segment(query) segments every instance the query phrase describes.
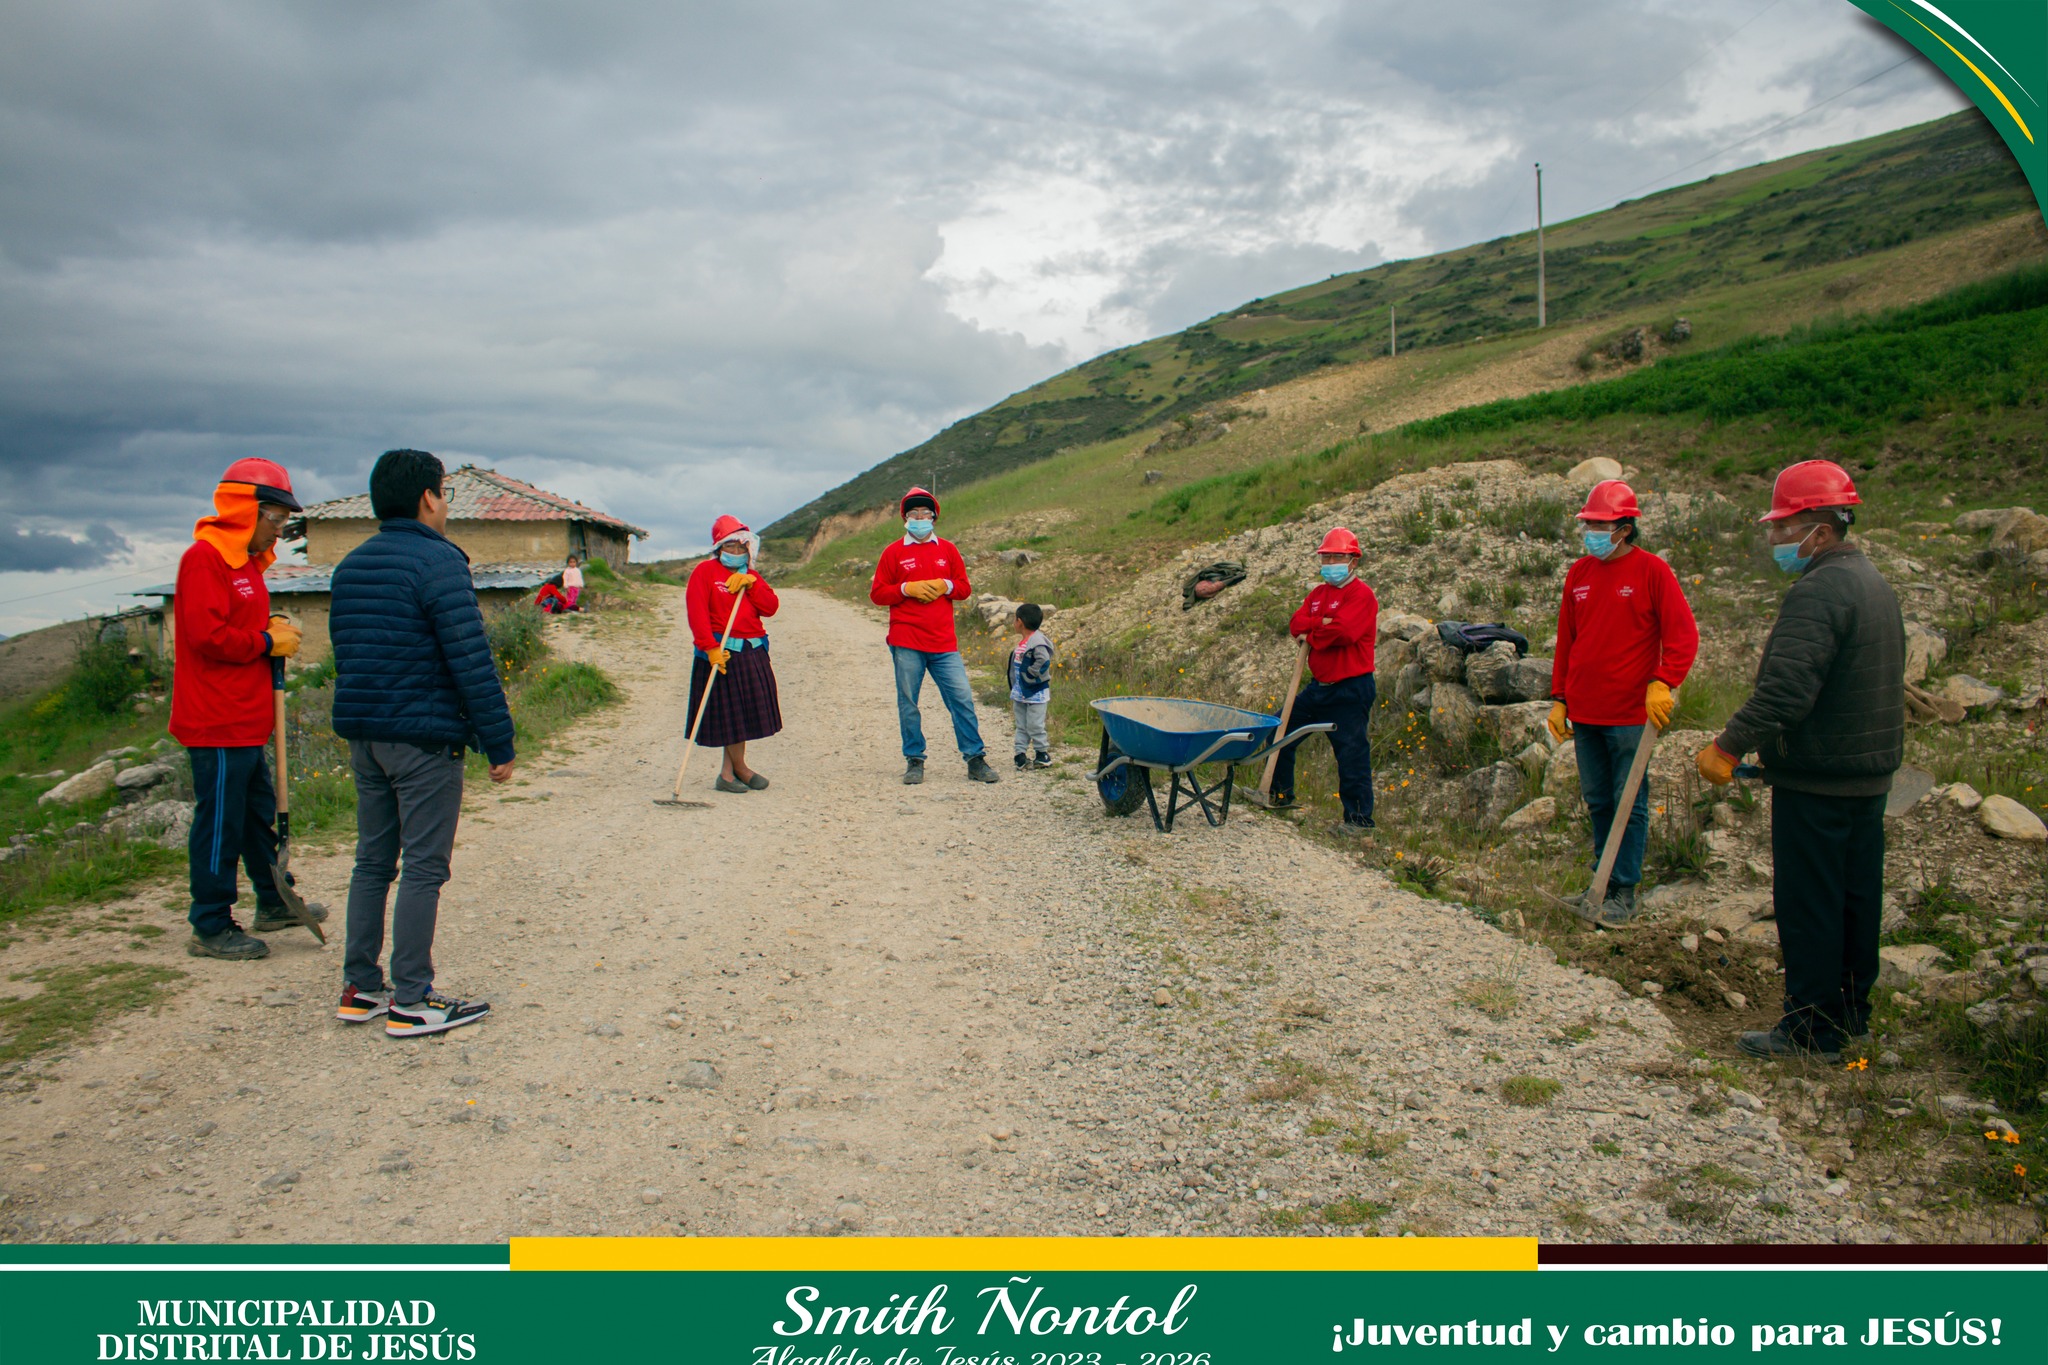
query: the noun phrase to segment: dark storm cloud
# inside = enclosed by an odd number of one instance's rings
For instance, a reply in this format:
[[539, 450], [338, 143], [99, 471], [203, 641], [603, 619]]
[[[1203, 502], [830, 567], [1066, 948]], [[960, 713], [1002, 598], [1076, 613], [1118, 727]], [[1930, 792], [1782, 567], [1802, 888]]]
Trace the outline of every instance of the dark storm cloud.
[[[0, 503], [15, 514], [112, 520], [142, 544], [175, 545], [227, 461], [254, 452], [282, 458], [312, 498], [358, 491], [377, 451], [401, 443], [501, 466], [649, 525], [664, 549], [697, 545], [713, 512], [731, 509], [758, 523], [1073, 360], [1323, 275], [1526, 227], [1529, 161], [1555, 167], [1554, 218], [1598, 208], [1631, 186], [1760, 129], [1892, 59], [1890, 43], [1835, 0], [1596, 0], [1420, 6], [1383, 0], [1288, 3], [609, 5], [500, 2], [280, 4], [267, 0], [60, 5], [0, 3]], [[1748, 160], [1943, 113], [1938, 86], [1911, 69], [1745, 150]]]
[[129, 541], [105, 524], [89, 524], [78, 536], [25, 527], [12, 517], [0, 513], [0, 573], [15, 572], [40, 573], [101, 567], [130, 549]]

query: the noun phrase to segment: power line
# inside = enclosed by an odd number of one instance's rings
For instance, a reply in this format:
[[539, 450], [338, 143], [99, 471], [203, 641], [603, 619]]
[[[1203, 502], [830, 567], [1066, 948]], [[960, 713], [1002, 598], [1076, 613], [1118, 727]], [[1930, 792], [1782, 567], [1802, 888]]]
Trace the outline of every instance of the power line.
[[83, 591], [136, 577], [164, 573], [165, 569], [152, 567], [139, 569], [104, 579], [82, 584], [78, 584], [34, 594], [10, 595], [7, 600], [11, 602], [31, 601], [58, 595]]

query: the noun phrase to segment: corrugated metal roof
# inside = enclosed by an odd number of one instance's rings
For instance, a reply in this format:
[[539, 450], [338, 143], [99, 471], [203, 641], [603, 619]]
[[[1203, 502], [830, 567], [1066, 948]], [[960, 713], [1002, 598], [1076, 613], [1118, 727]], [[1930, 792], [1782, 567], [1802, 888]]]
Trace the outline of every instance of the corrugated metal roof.
[[[478, 590], [516, 590], [535, 589], [562, 569], [554, 564], [491, 563], [471, 566], [473, 585]], [[265, 571], [265, 584], [272, 597], [331, 592], [332, 574], [338, 566], [279, 564]], [[129, 595], [171, 598], [175, 596], [175, 583], [165, 583], [135, 591]]]
[[[466, 465], [446, 475], [451, 520], [536, 521], [586, 521], [619, 529], [632, 536], [646, 537], [647, 530], [538, 487], [490, 469]], [[311, 519], [366, 519], [375, 516], [368, 492], [308, 506], [286, 533], [293, 534], [299, 523]]]

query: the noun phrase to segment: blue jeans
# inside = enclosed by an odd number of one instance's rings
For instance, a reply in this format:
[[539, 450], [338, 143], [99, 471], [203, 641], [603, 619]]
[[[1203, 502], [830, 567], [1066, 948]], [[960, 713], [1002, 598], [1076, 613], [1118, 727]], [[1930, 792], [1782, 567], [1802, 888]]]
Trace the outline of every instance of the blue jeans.
[[[1643, 725], [1605, 726], [1574, 723], [1574, 737], [1582, 795], [1591, 815], [1595, 858], [1604, 851], [1625, 781], [1644, 729]], [[1639, 785], [1610, 880], [1611, 888], [1629, 888], [1640, 883], [1648, 829], [1648, 775]]]
[[918, 704], [924, 676], [929, 673], [949, 713], [958, 747], [963, 757], [971, 760], [984, 754], [985, 747], [981, 739], [966, 669], [958, 651], [927, 652], [891, 645], [890, 650], [893, 662], [903, 755], [907, 759], [924, 759], [926, 747]]

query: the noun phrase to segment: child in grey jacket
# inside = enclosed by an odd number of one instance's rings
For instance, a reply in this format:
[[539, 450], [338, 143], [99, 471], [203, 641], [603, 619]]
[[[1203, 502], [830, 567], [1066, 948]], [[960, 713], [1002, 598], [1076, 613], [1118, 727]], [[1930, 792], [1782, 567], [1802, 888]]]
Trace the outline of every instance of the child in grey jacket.
[[1010, 694], [1015, 720], [1014, 763], [1019, 770], [1033, 765], [1042, 769], [1051, 765], [1046, 717], [1049, 704], [1053, 646], [1040, 630], [1044, 615], [1040, 605], [1025, 602], [1016, 611], [1012, 626], [1019, 637], [1009, 667]]

